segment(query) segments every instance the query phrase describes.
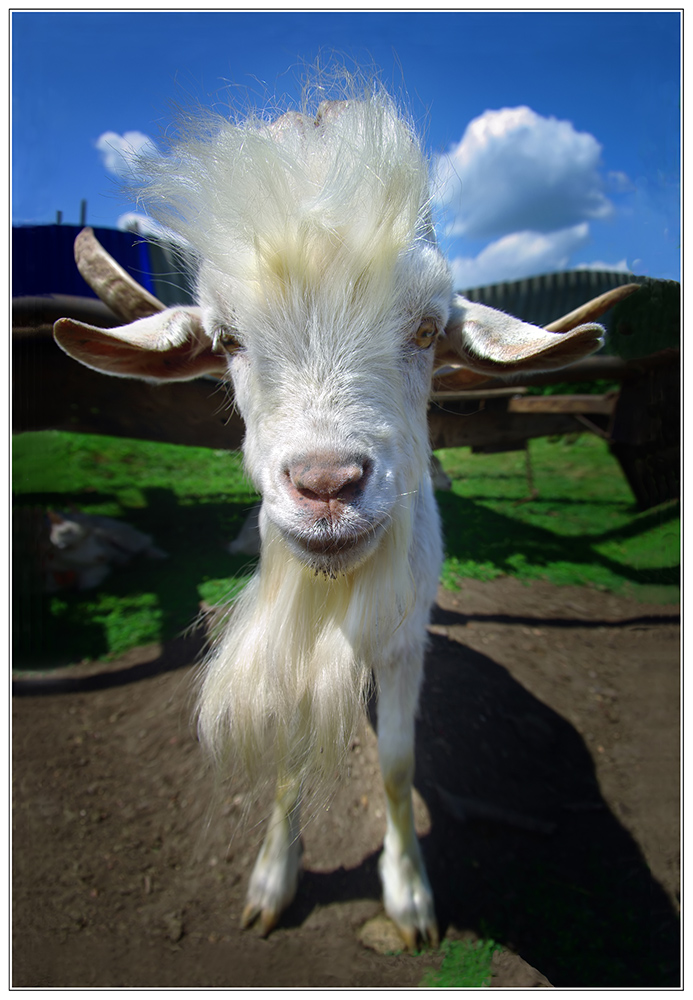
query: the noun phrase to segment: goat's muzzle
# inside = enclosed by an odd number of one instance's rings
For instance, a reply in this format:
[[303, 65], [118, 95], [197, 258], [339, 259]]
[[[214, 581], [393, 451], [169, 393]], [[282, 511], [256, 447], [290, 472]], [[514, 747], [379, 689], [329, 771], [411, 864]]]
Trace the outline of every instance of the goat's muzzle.
[[288, 496], [299, 514], [300, 528], [293, 539], [309, 554], [331, 557], [341, 555], [364, 544], [378, 526], [365, 517], [360, 509], [360, 502], [371, 474], [371, 462], [362, 455], [342, 457], [335, 454], [320, 454], [301, 457], [290, 463], [284, 471], [284, 485]]
[[336, 457], [330, 459], [321, 456], [301, 459], [291, 464], [286, 473], [291, 487], [290, 491], [295, 502], [307, 509], [312, 509], [318, 517], [328, 516], [332, 505], [348, 504], [357, 502], [362, 493], [370, 471], [370, 464], [366, 458], [356, 457], [341, 463]]

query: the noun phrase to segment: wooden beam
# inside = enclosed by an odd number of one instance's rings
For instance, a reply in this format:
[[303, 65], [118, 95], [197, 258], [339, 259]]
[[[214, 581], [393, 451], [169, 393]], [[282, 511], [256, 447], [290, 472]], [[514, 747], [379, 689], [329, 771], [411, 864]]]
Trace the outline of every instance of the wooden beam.
[[576, 414], [600, 414], [609, 415], [614, 412], [618, 396], [614, 393], [605, 395], [576, 394], [571, 395], [533, 396], [520, 396], [509, 399], [508, 410], [512, 413], [553, 413]]
[[[651, 370], [679, 364], [680, 356], [678, 349], [668, 348], [645, 357], [628, 360], [617, 357], [598, 354], [584, 359], [565, 368], [530, 374], [522, 373], [518, 386], [539, 386], [559, 383], [593, 381], [599, 379], [610, 380], [618, 382], [643, 374]], [[433, 389], [434, 397], [444, 391], [449, 399], [451, 394], [473, 392], [484, 396], [490, 389], [507, 388], [509, 383], [497, 378], [490, 378], [471, 389], [466, 378], [465, 369], [434, 377]]]
[[512, 450], [523, 447], [525, 442], [533, 438], [585, 431], [578, 419], [578, 415], [569, 413], [509, 413], [505, 402], [500, 406], [483, 407], [483, 400], [479, 400], [479, 408], [473, 413], [454, 413], [443, 407], [433, 406], [429, 411], [429, 435], [433, 449], [463, 447], [504, 450]]
[[132, 379], [116, 378], [93, 371], [75, 362], [56, 346], [49, 327], [43, 333], [13, 338], [13, 384], [12, 403], [14, 432], [52, 429], [130, 437], [140, 439], [232, 450], [239, 448], [244, 436], [244, 424], [234, 409], [228, 390], [220, 381], [209, 379], [155, 385]]
[[445, 390], [439, 391], [435, 391], [431, 394], [431, 398], [434, 402], [476, 400], [485, 399], [508, 399], [515, 396], [525, 394], [528, 389], [524, 386], [505, 386], [503, 387], [484, 389], [455, 390], [449, 391]]
[[123, 322], [100, 300], [83, 296], [56, 295], [16, 297], [12, 301], [12, 329], [13, 337], [22, 336], [44, 335], [51, 332], [53, 324], [60, 318], [67, 317], [95, 326], [106, 328], [119, 325]]

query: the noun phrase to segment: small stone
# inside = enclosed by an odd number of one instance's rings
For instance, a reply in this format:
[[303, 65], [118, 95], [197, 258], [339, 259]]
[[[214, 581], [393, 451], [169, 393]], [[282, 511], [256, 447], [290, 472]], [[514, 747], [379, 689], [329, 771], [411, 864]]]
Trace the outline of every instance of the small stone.
[[174, 943], [179, 941], [183, 935], [183, 926], [182, 915], [178, 912], [166, 914], [163, 919], [167, 937]]
[[379, 915], [367, 921], [360, 929], [357, 936], [361, 944], [379, 954], [385, 955], [404, 951], [405, 944], [395, 924], [385, 915]]

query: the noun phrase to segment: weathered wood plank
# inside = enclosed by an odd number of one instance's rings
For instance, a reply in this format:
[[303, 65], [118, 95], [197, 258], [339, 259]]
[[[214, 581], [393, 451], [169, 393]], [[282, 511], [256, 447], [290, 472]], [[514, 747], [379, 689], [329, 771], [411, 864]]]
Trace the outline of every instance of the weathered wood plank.
[[13, 336], [30, 336], [50, 328], [58, 319], [67, 317], [96, 326], [106, 328], [119, 325], [122, 321], [101, 300], [80, 296], [58, 295], [16, 297], [12, 301], [12, 326]]
[[481, 407], [474, 413], [455, 413], [433, 406], [429, 412], [429, 435], [433, 449], [444, 448], [467, 447], [478, 449], [511, 450], [524, 447], [525, 442], [532, 438], [584, 431], [584, 427], [579, 422], [575, 414], [557, 413], [509, 413], [504, 403], [498, 407]]
[[617, 393], [603, 395], [576, 394], [572, 395], [537, 396], [520, 396], [509, 399], [508, 404], [508, 410], [512, 413], [531, 413], [600, 414], [609, 415], [614, 412], [617, 401]]

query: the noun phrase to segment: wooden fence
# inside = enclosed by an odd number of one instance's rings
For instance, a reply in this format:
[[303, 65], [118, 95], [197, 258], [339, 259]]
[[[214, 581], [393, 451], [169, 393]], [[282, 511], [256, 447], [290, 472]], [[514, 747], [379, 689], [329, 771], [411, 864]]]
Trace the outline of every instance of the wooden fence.
[[[428, 415], [433, 449], [468, 446], [476, 451], [505, 451], [523, 449], [532, 438], [588, 431], [607, 440], [643, 510], [680, 495], [680, 372], [679, 351], [671, 348], [632, 361], [596, 355], [561, 371], [532, 376], [513, 386], [494, 379], [475, 390], [434, 392]], [[53, 429], [112, 435], [232, 450], [241, 447], [245, 425], [233, 409], [229, 387], [212, 378], [158, 385], [106, 376], [90, 370], [68, 358], [52, 340], [52, 322], [64, 315], [103, 327], [118, 325], [119, 321], [99, 300], [64, 296], [14, 299], [13, 306], [12, 368], [13, 374], [12, 410], [13, 432]], [[590, 382], [600, 379], [616, 382], [620, 388], [606, 394], [529, 395], [529, 386]]]

